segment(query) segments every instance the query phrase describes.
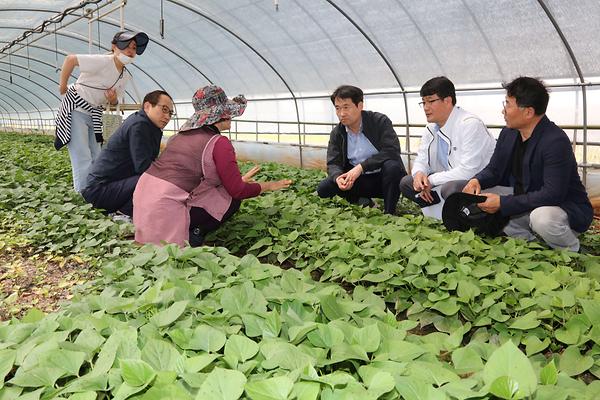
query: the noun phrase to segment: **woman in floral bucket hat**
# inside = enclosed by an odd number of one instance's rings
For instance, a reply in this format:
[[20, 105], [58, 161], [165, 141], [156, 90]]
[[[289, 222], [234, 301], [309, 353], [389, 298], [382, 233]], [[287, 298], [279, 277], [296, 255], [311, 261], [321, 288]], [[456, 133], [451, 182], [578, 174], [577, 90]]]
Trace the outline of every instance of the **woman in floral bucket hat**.
[[232, 144], [226, 136], [220, 135], [221, 131], [231, 129], [231, 119], [240, 115], [245, 111], [247, 101], [242, 95], [229, 100], [221, 87], [210, 85], [197, 90], [192, 100], [195, 112], [184, 124], [178, 133], [170, 139], [164, 151], [139, 180], [133, 197], [134, 211], [135, 238], [137, 242], [160, 244], [167, 242], [184, 246], [186, 241], [193, 246], [199, 246], [208, 232], [215, 230], [238, 210], [242, 199], [254, 197], [264, 192], [286, 188], [291, 184], [290, 180], [263, 182], [252, 182], [252, 178], [260, 168], [255, 167], [245, 175], [241, 176]]

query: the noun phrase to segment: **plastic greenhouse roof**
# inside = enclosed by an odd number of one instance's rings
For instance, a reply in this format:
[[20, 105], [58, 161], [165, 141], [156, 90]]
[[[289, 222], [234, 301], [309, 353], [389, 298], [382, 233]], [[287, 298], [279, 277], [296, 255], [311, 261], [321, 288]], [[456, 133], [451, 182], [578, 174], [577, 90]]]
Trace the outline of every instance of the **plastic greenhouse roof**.
[[[141, 94], [162, 87], [177, 100], [187, 101], [197, 87], [210, 83], [220, 84], [229, 93], [244, 93], [251, 97], [293, 97], [308, 93], [326, 93], [342, 83], [352, 83], [366, 90], [401, 90], [418, 87], [432, 76], [445, 75], [459, 85], [497, 84], [523, 74], [549, 79], [566, 79], [573, 84], [600, 77], [600, 47], [595, 39], [600, 37], [600, 2], [593, 0], [562, 1], [558, 0], [431, 0], [424, 2], [401, 0], [128, 0], [124, 9], [125, 28], [147, 32], [152, 42], [130, 69]], [[34, 110], [56, 109], [59, 104], [58, 83], [59, 69], [67, 53], [89, 53], [88, 38], [92, 32], [91, 53], [107, 53], [113, 35], [119, 28], [119, 11], [88, 24], [87, 18], [79, 18], [87, 8], [96, 16], [118, 5], [120, 1], [0, 0], [0, 109], [25, 115]], [[24, 33], [67, 9], [85, 3], [84, 8], [64, 17], [60, 23], [48, 25], [43, 33], [32, 33], [24, 40], [9, 45]], [[161, 6], [164, 23], [164, 39], [160, 34]], [[134, 100], [130, 89], [128, 101]]]

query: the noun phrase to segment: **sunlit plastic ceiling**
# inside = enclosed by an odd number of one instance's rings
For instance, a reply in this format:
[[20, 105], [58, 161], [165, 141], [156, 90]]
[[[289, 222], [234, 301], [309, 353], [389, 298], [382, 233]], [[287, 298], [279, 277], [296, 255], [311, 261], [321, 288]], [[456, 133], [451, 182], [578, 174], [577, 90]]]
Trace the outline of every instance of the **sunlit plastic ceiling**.
[[[401, 90], [417, 87], [432, 76], [445, 75], [460, 85], [499, 83], [523, 74], [549, 79], [567, 79], [575, 84], [600, 77], [600, 2], [596, 0], [434, 0], [422, 1], [400, 0], [128, 0], [124, 9], [125, 28], [147, 32], [152, 42], [130, 69], [141, 94], [160, 87], [166, 90], [177, 100], [188, 101], [195, 89], [210, 82], [223, 86], [228, 93], [242, 93], [256, 97], [296, 97], [313, 93], [326, 93], [342, 83], [351, 83], [368, 90]], [[92, 31], [92, 53], [106, 53], [120, 22], [118, 11], [90, 24], [85, 17], [76, 21], [84, 9], [67, 16], [59, 24], [49, 24], [43, 33], [33, 33], [26, 39], [7, 47], [26, 31], [81, 3], [96, 16], [118, 5], [119, 1], [0, 0], [0, 46], [5, 48], [0, 54], [0, 112], [28, 117], [39, 110], [56, 109], [60, 101], [58, 90], [59, 69], [67, 53], [89, 53], [88, 38]], [[164, 39], [160, 33], [161, 15], [164, 22]], [[130, 89], [128, 100], [134, 100]]]

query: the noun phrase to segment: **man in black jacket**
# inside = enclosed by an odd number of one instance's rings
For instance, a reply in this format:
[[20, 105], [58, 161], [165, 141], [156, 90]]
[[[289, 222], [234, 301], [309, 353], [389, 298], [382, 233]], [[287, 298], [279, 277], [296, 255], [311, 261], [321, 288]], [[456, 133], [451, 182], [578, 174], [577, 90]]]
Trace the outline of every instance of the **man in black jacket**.
[[129, 116], [110, 138], [107, 145], [101, 151], [99, 156], [93, 164], [87, 179], [87, 186], [82, 192], [84, 199], [95, 207], [103, 209], [110, 213], [118, 211], [132, 217], [133, 209], [132, 199], [136, 184], [142, 173], [146, 171], [159, 153], [161, 140], [163, 134], [162, 130], [170, 121], [174, 108], [171, 96], [164, 91], [158, 90], [149, 93], [144, 97], [142, 109]]
[[384, 114], [363, 110], [363, 91], [355, 86], [344, 85], [337, 88], [330, 97], [340, 122], [331, 132], [327, 152], [328, 177], [319, 184], [317, 192], [320, 197], [327, 198], [339, 195], [352, 203], [367, 204], [371, 203], [370, 197], [384, 198], [384, 213], [394, 215], [400, 194], [399, 187], [400, 180], [406, 173], [400, 154], [400, 145], [390, 119]]

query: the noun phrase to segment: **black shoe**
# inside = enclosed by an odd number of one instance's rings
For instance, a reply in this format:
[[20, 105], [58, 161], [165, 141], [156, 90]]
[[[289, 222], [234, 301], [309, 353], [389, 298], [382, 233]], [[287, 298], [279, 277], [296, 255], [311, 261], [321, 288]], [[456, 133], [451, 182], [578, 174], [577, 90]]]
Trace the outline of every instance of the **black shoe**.
[[363, 207], [368, 207], [372, 208], [375, 207], [375, 202], [370, 198], [363, 197], [359, 197], [357, 201], [357, 204]]
[[191, 229], [189, 231], [189, 243], [191, 247], [198, 247], [202, 245], [204, 240], [204, 238], [201, 234], [200, 228], [196, 227], [197, 228]]

